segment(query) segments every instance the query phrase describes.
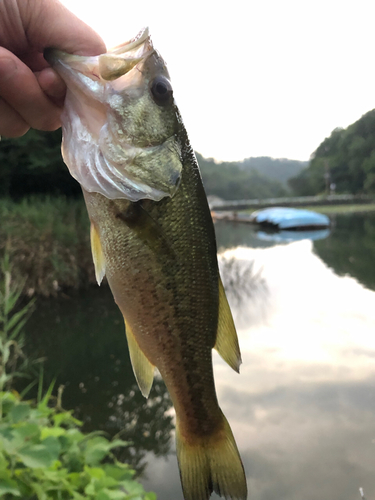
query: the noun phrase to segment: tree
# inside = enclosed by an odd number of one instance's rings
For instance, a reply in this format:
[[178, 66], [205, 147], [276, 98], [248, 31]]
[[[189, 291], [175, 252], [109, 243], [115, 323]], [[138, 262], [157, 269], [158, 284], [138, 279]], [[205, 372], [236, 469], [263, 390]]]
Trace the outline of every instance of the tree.
[[300, 195], [307, 194], [319, 194], [326, 190], [326, 180], [336, 185], [336, 192], [356, 194], [365, 193], [375, 193], [375, 109], [367, 113], [346, 129], [337, 128], [323, 141], [312, 155], [308, 168], [295, 177], [289, 180], [289, 184], [293, 190], [294, 194]]

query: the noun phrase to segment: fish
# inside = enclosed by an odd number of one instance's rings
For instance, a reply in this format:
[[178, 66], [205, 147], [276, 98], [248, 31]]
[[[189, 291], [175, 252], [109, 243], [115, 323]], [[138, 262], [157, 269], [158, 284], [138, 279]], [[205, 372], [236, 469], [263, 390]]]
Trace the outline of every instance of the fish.
[[153, 46], [148, 29], [144, 29], [136, 37], [101, 55], [89, 57], [67, 54], [53, 48], [46, 49], [45, 58], [67, 84], [67, 93], [62, 116], [63, 139], [62, 154], [71, 174], [81, 185], [91, 225], [91, 245], [96, 277], [99, 284], [106, 277], [115, 300], [123, 316], [132, 367], [141, 392], [147, 398], [151, 389], [156, 367], [165, 383], [176, 411], [176, 449], [184, 500], [207, 500], [213, 491], [227, 499], [243, 500], [247, 498], [246, 475], [231, 428], [219, 406], [215, 388], [211, 350], [215, 348], [232, 369], [239, 373], [241, 355], [235, 326], [219, 273], [215, 233], [197, 161], [175, 101], [169, 74], [165, 62]]

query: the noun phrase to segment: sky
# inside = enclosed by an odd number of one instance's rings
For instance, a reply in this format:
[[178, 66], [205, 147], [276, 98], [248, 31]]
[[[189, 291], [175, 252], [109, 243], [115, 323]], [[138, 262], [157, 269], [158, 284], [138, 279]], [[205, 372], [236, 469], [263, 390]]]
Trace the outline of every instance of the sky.
[[107, 0], [100, 2], [89, 0], [62, 0], [65, 5], [99, 33], [109, 47], [122, 43], [133, 37], [143, 26], [149, 26], [154, 45], [167, 63], [176, 99], [185, 123], [193, 148], [206, 157], [212, 157], [220, 161], [234, 161], [253, 156], [267, 156], [300, 160], [307, 160], [323, 140], [337, 127], [346, 127], [375, 107], [375, 83], [373, 22], [375, 15], [375, 2], [371, 0], [233, 0], [225, 2], [206, 0], [191, 0], [187, 2], [172, 0], [144, 0], [140, 2], [120, 0]]

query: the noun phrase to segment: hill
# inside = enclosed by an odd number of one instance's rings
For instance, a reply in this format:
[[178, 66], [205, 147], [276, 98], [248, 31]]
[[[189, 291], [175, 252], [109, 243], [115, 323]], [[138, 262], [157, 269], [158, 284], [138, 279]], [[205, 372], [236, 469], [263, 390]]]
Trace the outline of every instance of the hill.
[[207, 159], [196, 153], [200, 168], [204, 185], [207, 195], [215, 195], [223, 199], [230, 200], [258, 198], [266, 198], [287, 196], [287, 192], [284, 186], [279, 181], [264, 177], [255, 169], [248, 169], [236, 162], [222, 162], [218, 163], [211, 159]]
[[357, 121], [346, 128], [336, 128], [319, 146], [313, 154], [309, 166], [298, 175], [288, 181], [294, 195], [313, 195], [327, 192], [330, 186], [334, 185], [336, 193], [367, 194], [375, 193], [375, 109], [365, 114]]
[[[79, 184], [72, 178], [62, 160], [60, 151], [61, 141], [61, 130], [52, 133], [30, 130], [26, 135], [18, 139], [3, 139], [0, 143], [0, 196], [9, 196], [16, 199], [31, 195], [38, 194], [64, 195], [70, 197], [80, 196], [81, 190]], [[280, 197], [288, 195], [286, 184], [287, 179], [303, 168], [303, 162], [275, 159], [266, 157], [256, 158], [248, 158], [240, 162], [225, 162], [217, 163], [212, 159], [208, 159], [197, 153], [197, 157], [200, 165], [204, 185], [208, 195], [215, 195], [225, 199], [235, 199]]]
[[249, 170], [257, 170], [259, 174], [267, 178], [280, 182], [286, 188], [288, 188], [288, 180], [296, 176], [309, 165], [307, 161], [301, 161], [286, 159], [278, 159], [267, 157], [251, 157], [245, 159], [239, 163], [239, 167]]

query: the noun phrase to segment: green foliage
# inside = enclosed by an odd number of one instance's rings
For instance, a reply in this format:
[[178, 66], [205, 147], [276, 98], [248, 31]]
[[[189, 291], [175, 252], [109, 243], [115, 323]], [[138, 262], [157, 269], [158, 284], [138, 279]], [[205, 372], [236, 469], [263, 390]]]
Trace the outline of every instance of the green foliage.
[[0, 496], [6, 500], [21, 498], [25, 500], [69, 499], [122, 500], [156, 500], [155, 493], [145, 493], [143, 487], [133, 479], [134, 473], [128, 466], [117, 461], [112, 452], [116, 448], [127, 446], [127, 442], [117, 439], [110, 441], [98, 433], [84, 434], [79, 430], [81, 423], [72, 416], [71, 412], [61, 411], [48, 405], [50, 398], [49, 392], [36, 406], [29, 402], [21, 401], [18, 395], [8, 392], [0, 392], [0, 398], [3, 409], [3, 417], [0, 422]]
[[259, 174], [258, 170], [242, 168], [238, 163], [225, 162], [218, 164], [214, 160], [203, 158], [200, 154], [196, 153], [202, 176], [203, 182], [207, 195], [215, 195], [228, 200], [262, 198], [281, 197], [287, 194], [285, 189], [280, 182], [269, 179]]
[[[64, 195], [70, 197], [79, 195], [81, 190], [79, 185], [71, 176], [61, 157], [61, 130], [52, 133], [31, 130], [26, 135], [17, 139], [11, 139], [3, 138], [0, 144], [0, 197], [6, 197], [18, 198], [33, 194], [43, 194]], [[287, 188], [287, 180], [298, 173], [305, 166], [303, 162], [281, 159], [276, 160], [268, 157], [254, 158], [248, 158], [241, 162], [222, 163], [218, 164], [197, 154], [202, 171], [203, 179], [207, 192], [228, 199], [250, 198], [284, 196]]]
[[64, 164], [60, 153], [61, 141], [61, 130], [54, 132], [46, 132], [31, 130], [21, 138], [14, 139], [2, 138], [0, 145], [0, 196], [19, 197], [32, 194], [52, 194], [72, 196], [80, 195], [80, 185], [71, 177], [67, 168]]
[[95, 281], [89, 239], [89, 221], [83, 200], [75, 200], [62, 197], [54, 197], [40, 198], [35, 197], [22, 199], [18, 202], [8, 199], [0, 199], [0, 255], [7, 251], [13, 264], [15, 278], [26, 279], [25, 290], [29, 295], [36, 293], [46, 296], [56, 294], [61, 287], [68, 287], [77, 288]]
[[284, 188], [288, 188], [288, 180], [293, 177], [299, 174], [302, 170], [308, 166], [308, 162], [285, 159], [278, 159], [267, 157], [251, 157], [245, 159], [241, 162], [238, 163], [240, 167], [247, 170], [255, 170], [262, 176], [274, 181], [278, 181], [282, 184]]
[[[29, 316], [33, 306], [33, 300], [27, 302], [24, 306], [20, 306], [20, 298], [24, 284], [15, 283], [13, 279], [8, 255], [5, 255], [0, 263], [0, 393], [6, 388], [9, 388], [15, 377], [20, 376], [25, 376], [30, 369], [31, 362], [24, 355], [23, 349], [25, 341], [23, 332], [22, 330]], [[2, 415], [2, 407], [0, 401], [0, 419]]]
[[309, 167], [297, 176], [289, 180], [289, 184], [295, 195], [313, 195], [328, 192], [328, 188], [331, 183], [336, 184], [336, 192], [356, 194], [367, 193], [375, 193], [375, 109], [367, 113], [346, 129], [336, 128], [329, 137], [324, 140], [313, 154]]
[[113, 454], [113, 450], [128, 446], [127, 442], [119, 439], [109, 440], [98, 431], [86, 435], [80, 431], [81, 422], [73, 417], [72, 413], [61, 409], [61, 389], [55, 405], [51, 407], [53, 383], [42, 398], [42, 384], [40, 380], [37, 404], [22, 400], [18, 393], [4, 390], [6, 384], [11, 385], [18, 374], [14, 371], [19, 355], [23, 354], [19, 344], [23, 341], [22, 329], [31, 307], [30, 303], [20, 308], [18, 304], [22, 287], [13, 282], [8, 256], [5, 256], [1, 264], [0, 287], [0, 473], [0, 497], [6, 500], [21, 498], [25, 500], [61, 500], [68, 499], [123, 500], [157, 500], [154, 493], [145, 493], [141, 485], [133, 480], [134, 472], [125, 464], [118, 462]]

